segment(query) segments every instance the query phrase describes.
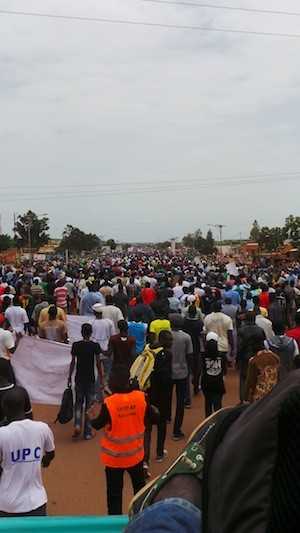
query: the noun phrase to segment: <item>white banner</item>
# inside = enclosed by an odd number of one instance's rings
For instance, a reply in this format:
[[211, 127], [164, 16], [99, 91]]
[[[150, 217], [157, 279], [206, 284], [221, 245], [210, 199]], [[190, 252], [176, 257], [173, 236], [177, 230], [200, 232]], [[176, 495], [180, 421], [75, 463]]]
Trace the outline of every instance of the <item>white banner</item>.
[[67, 315], [67, 324], [69, 343], [71, 344], [78, 341], [82, 340], [81, 329], [82, 325], [85, 323], [92, 323], [95, 319], [95, 317], [91, 315], [89, 316]]
[[60, 405], [63, 392], [67, 385], [68, 373], [71, 360], [71, 345], [63, 344], [42, 339], [35, 337], [24, 336], [21, 340], [11, 360], [16, 377], [17, 383], [27, 389], [32, 402], [40, 404]]

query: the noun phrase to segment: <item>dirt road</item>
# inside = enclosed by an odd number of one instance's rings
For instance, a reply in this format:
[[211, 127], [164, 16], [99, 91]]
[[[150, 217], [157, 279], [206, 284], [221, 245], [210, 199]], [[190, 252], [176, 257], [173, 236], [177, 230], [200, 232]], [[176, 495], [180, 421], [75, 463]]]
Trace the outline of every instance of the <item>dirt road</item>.
[[[57, 413], [57, 407], [40, 406], [34, 406], [34, 413], [35, 419], [47, 422], [54, 432], [56, 443], [56, 457], [50, 468], [44, 473], [44, 477], [49, 499], [48, 511], [50, 515], [106, 515], [106, 488], [104, 470], [99, 458], [99, 441], [101, 433], [97, 434], [96, 438], [91, 441], [72, 442], [71, 438], [72, 432], [72, 425], [61, 426], [58, 424], [52, 425]], [[201, 394], [193, 399], [192, 409], [185, 411], [185, 417], [183, 427], [184, 432], [188, 436], [204, 417], [203, 398]], [[173, 427], [169, 425], [168, 430], [168, 436], [166, 444], [169, 454], [164, 464], [151, 463], [151, 475], [158, 475], [168, 464], [172, 462], [184, 445], [184, 440], [178, 443], [171, 441], [170, 436]], [[236, 373], [230, 370], [226, 380], [227, 393], [224, 399], [224, 405], [232, 405], [238, 403], [238, 381]], [[124, 493], [123, 508], [125, 513], [132, 494], [127, 474], [124, 479]], [[153, 440], [156, 440], [155, 430]]]

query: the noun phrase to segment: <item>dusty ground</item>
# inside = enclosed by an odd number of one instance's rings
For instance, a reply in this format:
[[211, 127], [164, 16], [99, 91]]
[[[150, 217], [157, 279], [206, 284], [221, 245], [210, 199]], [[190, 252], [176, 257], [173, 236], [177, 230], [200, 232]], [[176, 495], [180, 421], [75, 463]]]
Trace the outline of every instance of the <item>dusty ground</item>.
[[[54, 433], [56, 442], [56, 459], [45, 473], [44, 477], [49, 499], [48, 511], [50, 515], [106, 515], [106, 502], [104, 469], [100, 462], [99, 455], [99, 440], [101, 435], [100, 431], [94, 440], [86, 441], [72, 442], [71, 438], [72, 432], [72, 425], [68, 424], [64, 426], [58, 424], [53, 425], [57, 412], [57, 407], [39, 405], [34, 407], [35, 419], [47, 422], [51, 427]], [[203, 398], [201, 394], [193, 399], [192, 409], [185, 411], [185, 417], [183, 427], [184, 432], [188, 436], [204, 417]], [[168, 428], [168, 436], [166, 444], [169, 454], [167, 460], [162, 464], [151, 463], [151, 473], [156, 476], [176, 457], [184, 445], [184, 441], [177, 443], [168, 438], [172, 431], [171, 424]], [[230, 370], [226, 380], [227, 393], [224, 399], [224, 405], [230, 405], [238, 403], [238, 381], [236, 373]], [[125, 513], [132, 494], [129, 478], [125, 474], [124, 483], [124, 489], [123, 508]]]

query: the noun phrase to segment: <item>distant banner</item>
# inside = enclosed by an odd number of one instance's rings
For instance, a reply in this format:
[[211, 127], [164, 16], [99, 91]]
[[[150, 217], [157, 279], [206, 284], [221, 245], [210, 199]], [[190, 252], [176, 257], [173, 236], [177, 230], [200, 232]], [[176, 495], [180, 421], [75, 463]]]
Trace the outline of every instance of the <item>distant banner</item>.
[[92, 323], [95, 318], [94, 316], [85, 316], [71, 315], [67, 315], [67, 324], [69, 343], [71, 344], [80, 340], [82, 340], [81, 329], [81, 328], [84, 323]]
[[27, 389], [32, 402], [40, 404], [60, 405], [63, 392], [67, 385], [68, 373], [71, 360], [71, 346], [34, 337], [24, 336], [21, 340], [15, 352], [12, 357], [12, 364], [16, 377], [17, 383]]

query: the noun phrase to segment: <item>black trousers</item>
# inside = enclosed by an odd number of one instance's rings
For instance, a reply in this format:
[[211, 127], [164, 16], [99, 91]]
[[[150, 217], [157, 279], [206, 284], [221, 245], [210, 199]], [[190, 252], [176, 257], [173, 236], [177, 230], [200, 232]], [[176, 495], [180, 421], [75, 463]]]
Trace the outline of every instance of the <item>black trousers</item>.
[[122, 515], [122, 502], [123, 482], [124, 472], [127, 471], [130, 476], [133, 488], [134, 494], [140, 491], [145, 485], [145, 480], [143, 466], [143, 461], [134, 466], [129, 468], [113, 468], [107, 467], [105, 468], [107, 487], [107, 497], [108, 515]]
[[47, 504], [44, 504], [44, 505], [33, 510], [28, 512], [20, 513], [8, 513], [1, 511], [0, 512], [0, 518], [15, 517], [21, 517], [40, 516], [46, 516], [47, 514]]
[[205, 414], [206, 418], [210, 416], [213, 412], [217, 411], [222, 408], [222, 400], [223, 394], [221, 393], [206, 393], [208, 392], [204, 393], [205, 399]]
[[[159, 420], [157, 424], [157, 456], [163, 456], [165, 442], [167, 429], [167, 420], [169, 415], [170, 405], [170, 397], [171, 383], [167, 384], [163, 384], [152, 389], [149, 396], [150, 400], [150, 404], [155, 406], [159, 411], [160, 415]], [[145, 451], [145, 456], [144, 458], [145, 462], [149, 463], [151, 446], [151, 441], [152, 425], [149, 421], [146, 426], [144, 443]]]
[[187, 378], [182, 379], [173, 380], [173, 386], [175, 386], [176, 396], [176, 411], [173, 431], [174, 435], [178, 435], [181, 430], [182, 425], [184, 417], [185, 405], [185, 401], [187, 382]]

